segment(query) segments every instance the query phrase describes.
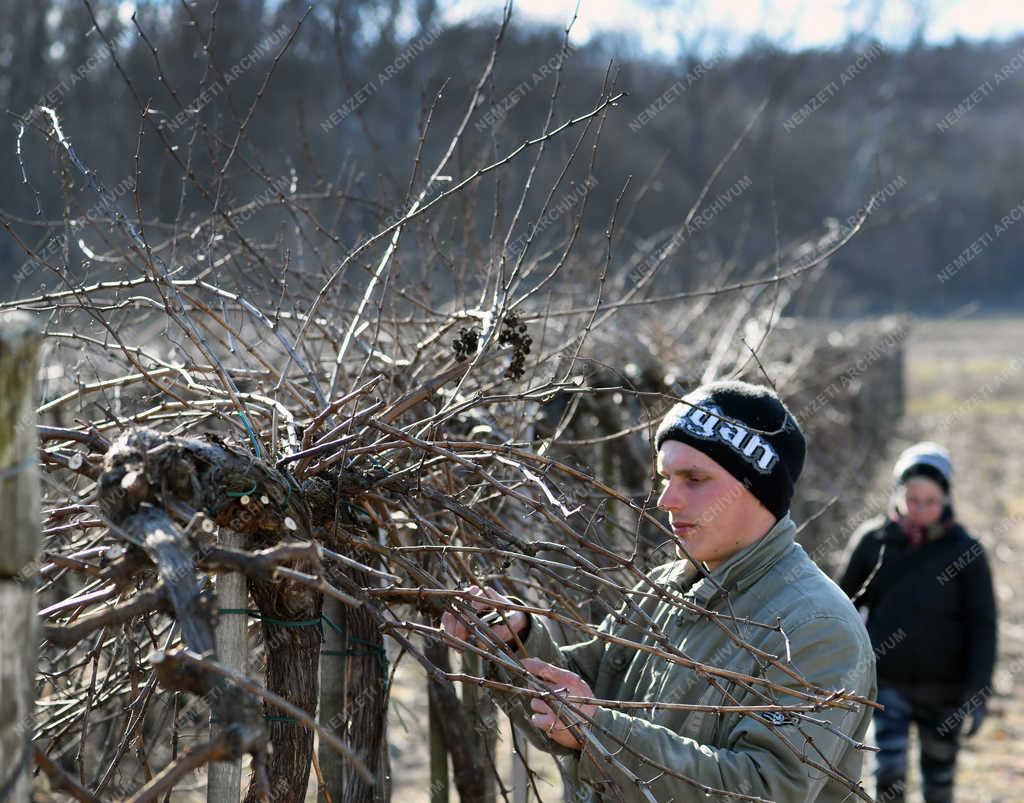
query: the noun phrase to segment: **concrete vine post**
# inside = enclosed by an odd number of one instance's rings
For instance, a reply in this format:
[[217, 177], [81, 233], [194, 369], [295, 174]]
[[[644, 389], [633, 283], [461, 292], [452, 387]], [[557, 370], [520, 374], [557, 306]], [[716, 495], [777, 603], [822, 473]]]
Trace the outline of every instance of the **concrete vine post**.
[[[244, 574], [237, 572], [222, 572], [217, 575], [217, 601], [222, 613], [218, 618], [215, 630], [217, 653], [223, 663], [245, 673], [249, 673], [247, 630], [248, 620], [245, 614], [248, 604], [248, 592], [247, 579]], [[240, 799], [242, 773], [241, 758], [226, 762], [212, 762], [209, 766], [207, 797], [208, 803], [220, 803], [224, 801], [236, 801]], [[225, 529], [220, 532], [220, 546], [239, 549], [247, 547], [242, 534]], [[220, 727], [219, 723], [212, 723], [211, 728], [215, 730]]]

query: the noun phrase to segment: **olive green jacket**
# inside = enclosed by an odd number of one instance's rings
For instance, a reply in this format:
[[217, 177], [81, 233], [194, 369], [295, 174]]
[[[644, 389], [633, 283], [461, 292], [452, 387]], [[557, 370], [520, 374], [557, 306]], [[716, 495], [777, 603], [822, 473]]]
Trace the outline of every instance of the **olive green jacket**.
[[[801, 755], [854, 781], [860, 781], [863, 752], [827, 728], [778, 713], [754, 715], [657, 709], [596, 709], [592, 734], [614, 758], [610, 761], [591, 746], [579, 753], [557, 746], [529, 724], [529, 706], [520, 699], [500, 695], [503, 706], [532, 742], [559, 756], [578, 788], [574, 800], [677, 801], [706, 800], [705, 786], [786, 803], [856, 800], [847, 786], [801, 761]], [[766, 678], [787, 688], [801, 688], [783, 670], [767, 665], [728, 637], [727, 630], [775, 657], [814, 684], [874, 699], [876, 695], [874, 654], [862, 621], [845, 594], [814, 565], [801, 546], [794, 542], [795, 526], [789, 517], [781, 519], [763, 538], [730, 558], [709, 575], [726, 594], [684, 560], [662, 565], [648, 575], [659, 586], [721, 616], [718, 625], [708, 616], [650, 594], [633, 599], [684, 656], [712, 666]], [[691, 668], [637, 649], [596, 638], [569, 646], [559, 646], [539, 617], [533, 616], [524, 646], [528, 654], [579, 673], [600, 699], [712, 705], [762, 705], [766, 693], [778, 703], [791, 705], [802, 701], [759, 685], [755, 691], [728, 679], [716, 679], [717, 687]], [[851, 711], [831, 707], [808, 715], [861, 742], [871, 718], [871, 708], [858, 705]], [[620, 619], [638, 620], [637, 614], [621, 606], [616, 614], [606, 617], [599, 630], [637, 642], [654, 644], [648, 631]], [[689, 779], [692, 783], [664, 774], [657, 764]], [[778, 631], [750, 623], [781, 624], [785, 639]], [[649, 783], [647, 796], [632, 778]], [[652, 591], [651, 585], [642, 581], [634, 590]]]

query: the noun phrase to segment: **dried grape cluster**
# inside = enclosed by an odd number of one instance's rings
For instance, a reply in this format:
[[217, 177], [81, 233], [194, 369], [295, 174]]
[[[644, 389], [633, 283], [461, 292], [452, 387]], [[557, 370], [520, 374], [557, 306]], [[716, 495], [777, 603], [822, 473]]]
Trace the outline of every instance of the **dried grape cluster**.
[[506, 377], [515, 380], [521, 377], [525, 371], [525, 357], [529, 354], [533, 339], [527, 333], [527, 327], [525, 323], [521, 323], [515, 313], [510, 313], [503, 321], [503, 327], [498, 339], [499, 345], [511, 345], [513, 349], [513, 356], [509, 366], [505, 373]]
[[[511, 313], [502, 321], [502, 329], [498, 337], [499, 346], [513, 346], [512, 359], [505, 373], [506, 377], [515, 380], [520, 378], [525, 372], [525, 358], [531, 352], [532, 338], [527, 332], [527, 325], [521, 322], [515, 313]], [[462, 326], [452, 344], [456, 360], [462, 362], [470, 355], [475, 353], [479, 346], [479, 332], [474, 328]]]
[[479, 339], [479, 335], [475, 328], [468, 327], [461, 327], [459, 331], [458, 335], [453, 342], [453, 348], [456, 360], [460, 362], [464, 361], [469, 355], [475, 353], [478, 347]]

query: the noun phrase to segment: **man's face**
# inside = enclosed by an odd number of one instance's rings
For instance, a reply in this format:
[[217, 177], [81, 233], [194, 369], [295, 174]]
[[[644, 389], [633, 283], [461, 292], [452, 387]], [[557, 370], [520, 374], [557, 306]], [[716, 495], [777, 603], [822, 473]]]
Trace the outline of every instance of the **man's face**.
[[[662, 480], [662, 490], [658, 500], [658, 508], [670, 514], [670, 524], [679, 543], [683, 544], [694, 560], [705, 561], [711, 570], [765, 534], [777, 520], [743, 484], [708, 456], [687, 444], [667, 439], [658, 451], [657, 471]], [[677, 545], [677, 555], [685, 559], [685, 553]]]

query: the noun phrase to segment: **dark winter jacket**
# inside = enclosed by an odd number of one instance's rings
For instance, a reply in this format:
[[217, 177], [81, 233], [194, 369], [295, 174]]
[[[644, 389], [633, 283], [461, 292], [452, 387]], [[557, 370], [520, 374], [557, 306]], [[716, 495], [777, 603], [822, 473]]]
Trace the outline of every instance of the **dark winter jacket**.
[[[855, 538], [860, 538], [839, 584], [858, 606], [868, 610], [867, 628], [876, 653], [878, 682], [895, 685], [923, 701], [958, 706], [978, 692], [988, 696], [996, 655], [996, 609], [989, 565], [982, 545], [954, 522], [943, 535], [912, 549], [898, 522], [877, 519], [861, 528]], [[883, 545], [884, 553], [876, 571]]]

